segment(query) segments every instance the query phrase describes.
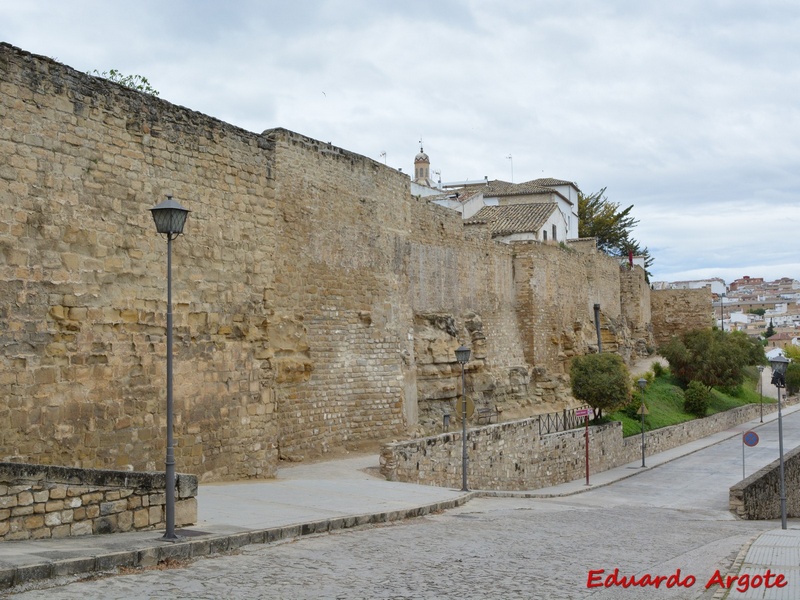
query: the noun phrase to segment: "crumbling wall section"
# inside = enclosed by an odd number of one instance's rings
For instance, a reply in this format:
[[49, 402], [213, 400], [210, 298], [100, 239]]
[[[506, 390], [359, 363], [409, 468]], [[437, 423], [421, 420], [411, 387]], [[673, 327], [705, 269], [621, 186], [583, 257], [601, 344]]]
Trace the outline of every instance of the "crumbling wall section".
[[655, 290], [651, 291], [652, 326], [655, 343], [659, 346], [665, 344], [672, 336], [679, 335], [687, 331], [711, 327], [714, 323], [711, 288], [707, 287], [701, 289], [679, 290]]

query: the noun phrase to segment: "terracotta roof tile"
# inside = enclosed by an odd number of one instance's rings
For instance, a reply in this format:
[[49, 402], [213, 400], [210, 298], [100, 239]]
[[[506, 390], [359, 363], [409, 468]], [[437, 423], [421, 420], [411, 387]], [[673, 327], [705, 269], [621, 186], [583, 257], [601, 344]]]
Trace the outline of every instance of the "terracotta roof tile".
[[557, 203], [532, 203], [525, 204], [498, 206], [485, 206], [472, 217], [465, 221], [466, 225], [479, 224], [487, 224], [493, 237], [520, 233], [534, 233], [538, 231], [557, 207]]

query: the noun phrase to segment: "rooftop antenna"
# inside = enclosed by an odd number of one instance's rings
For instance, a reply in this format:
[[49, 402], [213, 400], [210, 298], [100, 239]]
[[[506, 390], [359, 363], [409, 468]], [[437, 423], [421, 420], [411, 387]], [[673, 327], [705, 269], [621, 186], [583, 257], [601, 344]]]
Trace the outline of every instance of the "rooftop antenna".
[[441, 189], [442, 187], [441, 175], [441, 171], [439, 170], [435, 170], [434, 173], [434, 175], [436, 175], [438, 179], [438, 188]]
[[511, 183], [515, 182], [514, 181], [513, 168], [513, 158], [511, 154], [509, 154], [506, 158], [510, 161], [511, 171]]
[[387, 154], [386, 151], [384, 151], [380, 153], [380, 157], [384, 159], [384, 163], [386, 166], [386, 158]]

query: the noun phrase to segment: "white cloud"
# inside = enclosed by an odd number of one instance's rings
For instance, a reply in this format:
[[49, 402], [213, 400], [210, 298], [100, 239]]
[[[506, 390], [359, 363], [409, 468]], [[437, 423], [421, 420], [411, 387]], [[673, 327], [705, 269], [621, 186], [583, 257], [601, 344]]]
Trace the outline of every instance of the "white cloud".
[[757, 277], [780, 268], [786, 276], [800, 277], [792, 244], [797, 229], [800, 150], [800, 6], [790, 1], [701, 3], [686, 0], [629, 2], [469, 0], [391, 2], [315, 0], [300, 3], [248, 0], [226, 3], [180, 0], [165, 3], [152, 0], [123, 4], [88, 0], [69, 2], [31, 0], [0, 3], [2, 38], [31, 52], [51, 56], [80, 70], [115, 68], [147, 76], [164, 98], [257, 132], [279, 125], [371, 157], [410, 172], [420, 136], [442, 179], [511, 178], [512, 156], [515, 182], [548, 175], [576, 181], [588, 194], [606, 186], [608, 198], [624, 207], [634, 203], [634, 214], [641, 222], [634, 236], [653, 253], [655, 277], [671, 278], [683, 273], [741, 271]]

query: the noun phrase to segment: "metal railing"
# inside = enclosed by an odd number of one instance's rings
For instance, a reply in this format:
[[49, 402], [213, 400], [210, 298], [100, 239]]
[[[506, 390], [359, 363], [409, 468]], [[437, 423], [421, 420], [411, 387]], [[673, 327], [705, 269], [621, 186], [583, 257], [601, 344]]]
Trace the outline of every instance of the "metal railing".
[[563, 411], [543, 414], [538, 416], [539, 431], [539, 435], [554, 433], [578, 428], [584, 425], [585, 416], [577, 416], [576, 412], [580, 409], [564, 409]]

